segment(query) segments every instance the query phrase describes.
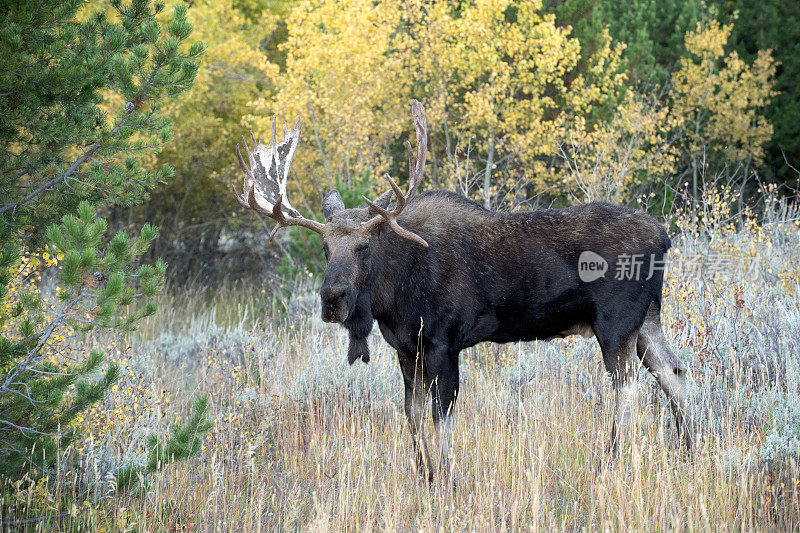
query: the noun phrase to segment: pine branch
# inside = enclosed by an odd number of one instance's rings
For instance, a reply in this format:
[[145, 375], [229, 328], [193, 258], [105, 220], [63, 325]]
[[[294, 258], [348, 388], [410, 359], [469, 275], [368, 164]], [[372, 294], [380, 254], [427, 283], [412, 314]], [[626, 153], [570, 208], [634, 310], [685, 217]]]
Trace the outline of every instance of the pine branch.
[[[63, 182], [74, 173], [96, 152], [103, 147], [102, 142], [98, 141], [93, 144], [77, 159], [72, 164], [66, 171], [57, 177], [43, 184], [17, 202], [5, 205], [0, 208], [0, 214], [10, 210], [15, 210], [25, 204], [32, 200], [45, 191]], [[133, 110], [126, 112], [118, 125], [111, 131], [110, 136], [114, 135], [124, 126]]]

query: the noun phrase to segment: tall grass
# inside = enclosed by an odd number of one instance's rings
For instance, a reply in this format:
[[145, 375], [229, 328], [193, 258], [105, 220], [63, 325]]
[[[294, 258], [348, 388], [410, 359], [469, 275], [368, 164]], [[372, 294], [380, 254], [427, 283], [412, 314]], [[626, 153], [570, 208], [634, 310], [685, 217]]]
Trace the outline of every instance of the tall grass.
[[[613, 396], [596, 341], [573, 338], [548, 342], [482, 345], [463, 353], [453, 449], [456, 482], [427, 484], [416, 472], [402, 409], [402, 384], [395, 355], [375, 330], [370, 340], [373, 356], [370, 364], [346, 364], [346, 333], [320, 321], [313, 277], [279, 289], [277, 299], [262, 287], [172, 288], [163, 295], [160, 314], [130, 338], [90, 337], [85, 344], [106, 346], [127, 371], [117, 390], [83, 422], [90, 433], [81, 454], [83, 479], [60, 483], [61, 496], [72, 494], [78, 510], [71, 516], [35, 523], [37, 529], [91, 527], [103, 529], [238, 531], [247, 530], [586, 530], [651, 529], [800, 530], [799, 464], [800, 454], [800, 234], [797, 222], [785, 217], [766, 223], [721, 224], [728, 212], [693, 220], [692, 231], [684, 228], [672, 254], [674, 267], [666, 279], [663, 319], [671, 345], [690, 368], [691, 411], [701, 437], [691, 457], [679, 447], [667, 402], [651, 377], [642, 370], [636, 423], [623, 441], [618, 462], [610, 467], [605, 454], [613, 411]], [[109, 475], [121, 462], [143, 460], [146, 434], [167, 432], [171, 422], [187, 414], [188, 399], [198, 391], [210, 394], [215, 425], [199, 458], [169, 467], [160, 475], [145, 479], [138, 492], [117, 494]], [[728, 255], [727, 268], [693, 274], [693, 258], [713, 258]], [[96, 487], [89, 497], [77, 488], [88, 480]], [[427, 440], [435, 440], [428, 422]], [[42, 508], [29, 505], [31, 516]]]

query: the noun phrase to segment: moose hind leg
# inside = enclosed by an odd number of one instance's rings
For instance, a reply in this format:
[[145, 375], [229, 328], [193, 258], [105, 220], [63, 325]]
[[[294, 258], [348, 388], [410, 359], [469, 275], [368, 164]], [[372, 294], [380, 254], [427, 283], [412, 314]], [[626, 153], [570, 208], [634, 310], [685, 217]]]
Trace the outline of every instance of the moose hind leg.
[[411, 434], [413, 451], [419, 470], [431, 483], [433, 479], [433, 473], [427, 443], [424, 437], [423, 427], [424, 411], [427, 395], [425, 386], [421, 377], [413, 376], [409, 378], [404, 376], [405, 390], [404, 410]]
[[638, 377], [639, 362], [636, 357], [636, 345], [637, 335], [635, 332], [624, 340], [613, 340], [605, 339], [598, 335], [606, 368], [611, 375], [615, 396], [614, 418], [612, 426], [610, 441], [606, 451], [615, 459], [618, 453], [620, 436], [626, 434], [630, 424], [630, 420], [637, 401]]
[[643, 364], [656, 379], [667, 396], [676, 421], [676, 427], [689, 451], [693, 448], [693, 430], [687, 415], [687, 398], [686, 367], [677, 357], [669, 345], [661, 326], [659, 309], [654, 302], [649, 309], [644, 323], [640, 330], [637, 342], [637, 353]]

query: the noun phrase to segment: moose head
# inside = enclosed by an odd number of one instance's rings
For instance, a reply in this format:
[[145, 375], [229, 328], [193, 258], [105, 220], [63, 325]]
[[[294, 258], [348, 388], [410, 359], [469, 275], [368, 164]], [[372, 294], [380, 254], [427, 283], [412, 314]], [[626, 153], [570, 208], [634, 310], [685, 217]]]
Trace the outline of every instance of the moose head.
[[[351, 332], [360, 295], [366, 290], [373, 264], [372, 250], [375, 229], [386, 223], [398, 235], [427, 247], [427, 242], [421, 237], [399, 225], [397, 218], [414, 194], [423, 174], [427, 151], [427, 127], [424, 109], [420, 102], [412, 100], [412, 114], [416, 135], [416, 156], [408, 142], [409, 156], [409, 188], [405, 194], [390, 176], [386, 175], [391, 188], [373, 201], [363, 196], [366, 206], [347, 210], [339, 192], [334, 189], [323, 197], [322, 206], [326, 224], [305, 218], [292, 207], [286, 195], [287, 180], [291, 161], [299, 141], [301, 122], [299, 117], [293, 129], [289, 131], [284, 123], [284, 141], [277, 142], [275, 117], [273, 117], [271, 140], [266, 145], [253, 139], [254, 148], [252, 152], [243, 137], [243, 142], [249, 165], [245, 161], [237, 144], [236, 150], [240, 165], [245, 174], [243, 195], [233, 192], [241, 205], [267, 215], [277, 223], [270, 235], [270, 241], [280, 228], [293, 225], [305, 227], [322, 235], [324, 252], [327, 262], [321, 289], [322, 317], [324, 321], [343, 323]], [[371, 329], [372, 321], [371, 316], [368, 323]]]

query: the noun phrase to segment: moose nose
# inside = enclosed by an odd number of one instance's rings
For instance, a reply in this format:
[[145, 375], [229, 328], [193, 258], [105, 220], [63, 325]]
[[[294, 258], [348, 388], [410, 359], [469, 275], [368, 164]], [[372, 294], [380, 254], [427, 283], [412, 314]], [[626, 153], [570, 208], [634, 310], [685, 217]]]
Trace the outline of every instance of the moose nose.
[[334, 285], [336, 286], [324, 287], [321, 290], [321, 297], [323, 301], [330, 302], [335, 302], [339, 300], [344, 297], [345, 293], [345, 287], [340, 285]]

